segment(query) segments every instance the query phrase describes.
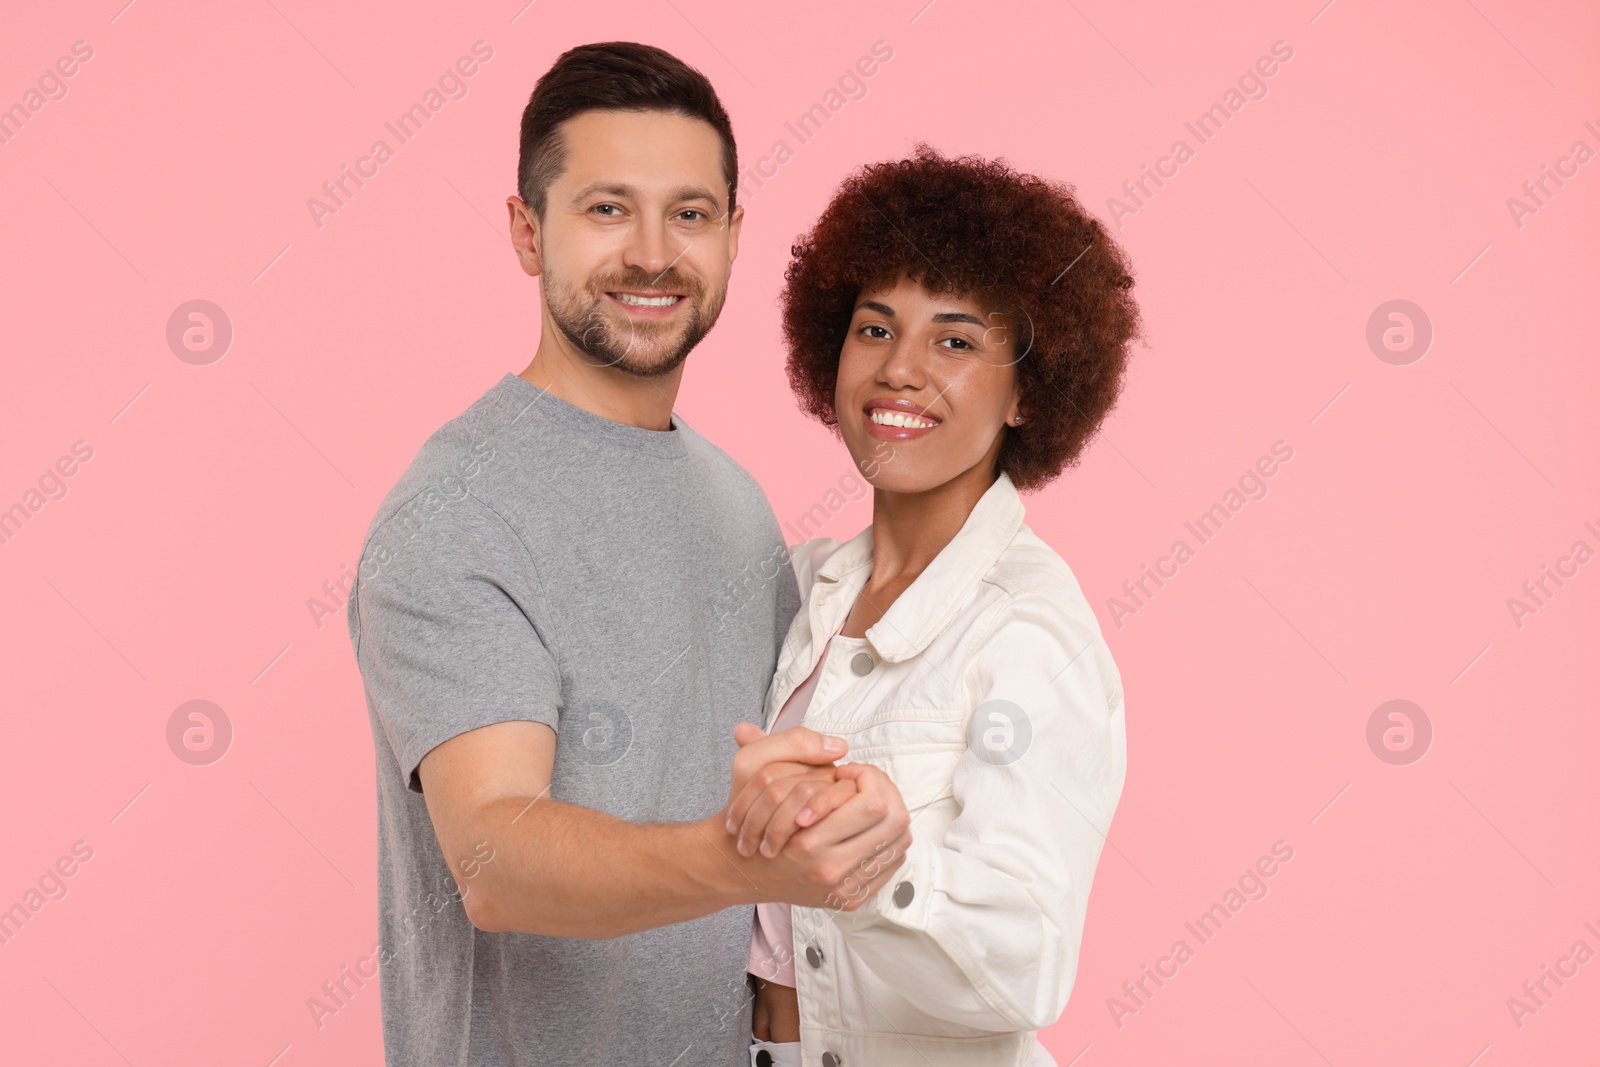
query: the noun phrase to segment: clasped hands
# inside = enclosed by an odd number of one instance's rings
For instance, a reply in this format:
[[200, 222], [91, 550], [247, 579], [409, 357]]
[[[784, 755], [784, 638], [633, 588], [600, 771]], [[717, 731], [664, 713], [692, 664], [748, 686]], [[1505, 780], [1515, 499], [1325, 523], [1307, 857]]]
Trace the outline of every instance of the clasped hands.
[[735, 849], [745, 862], [737, 864], [768, 900], [852, 912], [866, 902], [904, 862], [911, 841], [909, 813], [896, 786], [885, 772], [866, 763], [836, 763], [848, 751], [845, 741], [798, 726], [769, 735], [752, 724], [740, 724], [734, 733], [741, 750], [735, 756], [728, 807], [715, 819], [731, 838]]

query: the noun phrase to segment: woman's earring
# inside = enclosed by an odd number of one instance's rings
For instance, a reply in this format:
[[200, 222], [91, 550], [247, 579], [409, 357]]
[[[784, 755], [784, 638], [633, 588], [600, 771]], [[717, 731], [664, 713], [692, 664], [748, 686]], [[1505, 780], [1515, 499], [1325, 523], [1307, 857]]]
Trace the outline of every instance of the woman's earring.
[[1022, 416], [1018, 415], [1011, 420], [1011, 424], [1014, 426], [1020, 426], [1024, 420]]

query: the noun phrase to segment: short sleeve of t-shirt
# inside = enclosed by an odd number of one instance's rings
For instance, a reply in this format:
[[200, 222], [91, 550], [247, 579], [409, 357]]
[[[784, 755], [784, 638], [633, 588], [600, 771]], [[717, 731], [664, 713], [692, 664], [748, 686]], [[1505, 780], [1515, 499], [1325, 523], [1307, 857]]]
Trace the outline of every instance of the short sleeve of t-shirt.
[[503, 721], [527, 720], [557, 728], [560, 694], [558, 663], [538, 626], [540, 593], [532, 559], [514, 530], [484, 502], [466, 493], [458, 499], [423, 494], [374, 531], [364, 550], [352, 599], [352, 630], [369, 697], [399, 766], [395, 768], [412, 792], [422, 792], [417, 767], [430, 749], [464, 732]]

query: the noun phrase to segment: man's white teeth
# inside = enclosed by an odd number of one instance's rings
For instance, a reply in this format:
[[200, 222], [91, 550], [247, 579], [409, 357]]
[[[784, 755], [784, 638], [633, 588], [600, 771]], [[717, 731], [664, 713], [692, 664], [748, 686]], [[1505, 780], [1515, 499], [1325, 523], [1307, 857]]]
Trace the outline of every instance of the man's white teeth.
[[681, 297], [674, 295], [670, 295], [658, 297], [648, 297], [625, 293], [616, 293], [615, 297], [618, 301], [628, 305], [644, 307], [666, 307], [675, 304]]
[[931, 428], [937, 424], [935, 421], [904, 413], [885, 409], [874, 409], [869, 416], [872, 422], [879, 425], [903, 428]]

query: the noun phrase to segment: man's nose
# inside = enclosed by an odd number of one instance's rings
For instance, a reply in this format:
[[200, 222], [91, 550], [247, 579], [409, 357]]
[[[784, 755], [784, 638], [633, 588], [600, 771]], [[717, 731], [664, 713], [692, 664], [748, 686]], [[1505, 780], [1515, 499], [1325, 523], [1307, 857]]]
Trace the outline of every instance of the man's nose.
[[670, 232], [663, 220], [647, 221], [642, 220], [633, 230], [624, 252], [625, 261], [630, 266], [639, 267], [654, 277], [665, 271], [681, 253], [681, 249], [675, 247]]

